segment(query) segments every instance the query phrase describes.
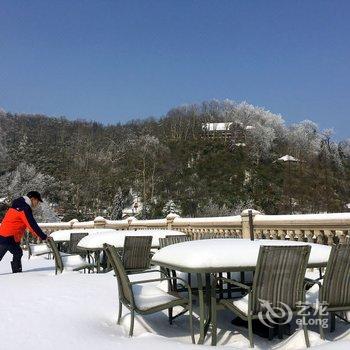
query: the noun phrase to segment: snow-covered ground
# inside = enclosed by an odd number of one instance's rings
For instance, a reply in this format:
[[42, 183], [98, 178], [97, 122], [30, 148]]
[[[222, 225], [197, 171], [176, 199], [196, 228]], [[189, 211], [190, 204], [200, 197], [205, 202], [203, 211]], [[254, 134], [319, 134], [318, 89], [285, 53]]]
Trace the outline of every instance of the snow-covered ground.
[[[121, 327], [116, 324], [116, 319], [118, 304], [116, 280], [112, 273], [104, 274], [85, 274], [78, 272], [66, 272], [61, 275], [54, 276], [54, 262], [43, 257], [35, 257], [28, 261], [25, 254], [23, 258], [23, 274], [10, 274], [10, 257], [8, 253], [0, 263], [0, 349], [60, 350], [64, 348], [69, 349], [94, 349], [105, 350], [147, 348], [179, 350], [177, 349], [210, 349], [210, 338], [208, 337], [204, 346], [191, 345], [188, 329], [188, 315], [183, 316], [175, 320], [173, 325], [168, 325], [166, 312], [143, 317], [137, 316], [135, 328], [135, 335], [132, 339], [127, 336], [129, 321], [128, 313], [125, 308]], [[218, 335], [220, 348], [248, 349], [247, 330], [243, 328], [236, 328], [231, 324], [232, 313], [220, 312]], [[331, 335], [327, 333], [329, 339], [336, 339], [331, 342], [321, 341], [316, 329], [310, 330], [310, 339], [314, 349], [348, 349], [350, 345], [350, 327], [338, 321], [336, 332]], [[271, 342], [255, 335], [256, 349], [300, 349], [305, 348], [303, 333], [297, 330], [293, 335], [281, 341], [277, 339]]]

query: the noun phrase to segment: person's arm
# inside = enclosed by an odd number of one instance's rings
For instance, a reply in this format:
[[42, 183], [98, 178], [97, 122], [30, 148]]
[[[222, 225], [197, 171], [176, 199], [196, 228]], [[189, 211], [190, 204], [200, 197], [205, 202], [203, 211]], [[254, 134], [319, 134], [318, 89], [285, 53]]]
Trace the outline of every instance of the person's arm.
[[47, 239], [47, 235], [41, 230], [33, 216], [31, 209], [28, 207], [29, 208], [24, 208], [22, 212], [23, 218], [24, 221], [27, 227], [31, 232], [33, 234], [37, 236], [42, 240], [46, 240]]

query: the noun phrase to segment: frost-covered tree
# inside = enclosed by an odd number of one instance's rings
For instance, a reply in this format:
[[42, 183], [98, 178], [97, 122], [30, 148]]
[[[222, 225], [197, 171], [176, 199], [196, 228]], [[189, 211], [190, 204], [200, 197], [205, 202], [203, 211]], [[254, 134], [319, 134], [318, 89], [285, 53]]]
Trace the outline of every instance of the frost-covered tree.
[[338, 146], [339, 150], [340, 153], [343, 158], [350, 159], [350, 139], [346, 139], [346, 140], [341, 141]]
[[338, 144], [332, 140], [332, 137], [334, 133], [334, 129], [325, 129], [321, 134], [322, 139], [321, 144], [321, 151], [325, 160], [328, 161], [334, 166], [338, 169], [341, 170], [343, 169], [343, 165], [341, 157], [340, 149]]
[[166, 146], [163, 145], [157, 137], [147, 134], [139, 137], [132, 142], [132, 152], [129, 152], [132, 156], [134, 168], [137, 176], [136, 182], [142, 183], [141, 194], [142, 192], [142, 200], [145, 202], [153, 200], [157, 178], [157, 169], [159, 166], [159, 160], [168, 151]]
[[[238, 144], [243, 144], [247, 146], [250, 157], [256, 160], [263, 159], [271, 157], [271, 151], [274, 146], [277, 139], [281, 140], [285, 134], [285, 127], [283, 118], [281, 116], [259, 107], [254, 106], [245, 102], [237, 104], [231, 101], [226, 100], [223, 114], [225, 121], [232, 121], [241, 128], [242, 140], [238, 140]], [[237, 144], [237, 139], [234, 139], [234, 145]], [[235, 133], [233, 133], [233, 137], [235, 138]]]
[[232, 212], [230, 208], [229, 208], [225, 205], [220, 206], [219, 204], [215, 203], [210, 199], [206, 204], [199, 207], [198, 209], [197, 216], [200, 217], [213, 217], [224, 216], [228, 216], [232, 215]]
[[37, 171], [33, 165], [29, 165], [25, 163], [20, 163], [14, 171], [8, 172], [0, 177], [0, 197], [15, 198], [24, 195], [32, 190], [36, 190], [40, 192], [44, 195], [49, 194], [51, 189], [53, 189], [56, 185], [56, 181], [52, 176], [43, 174]]
[[169, 200], [164, 206], [162, 210], [162, 213], [164, 217], [171, 213], [179, 215], [181, 215], [181, 207], [176, 204], [173, 200]]
[[[10, 204], [13, 199], [24, 195], [32, 190], [36, 190], [42, 193], [44, 197], [52, 191], [56, 186], [56, 182], [54, 178], [48, 175], [45, 175], [37, 171], [34, 166], [24, 163], [20, 163], [18, 167], [14, 171], [6, 173], [0, 177], [0, 197], [5, 197], [8, 204]], [[33, 212], [37, 220], [43, 222], [56, 222], [60, 220], [47, 199]]]
[[129, 190], [126, 193], [122, 191], [121, 187], [119, 187], [113, 199], [112, 208], [111, 206], [110, 215], [110, 219], [114, 220], [118, 220], [122, 219], [123, 209], [124, 209], [132, 204], [133, 199], [131, 194]]
[[315, 156], [319, 153], [322, 139], [320, 134], [318, 128], [317, 124], [309, 120], [305, 120], [298, 124], [294, 124], [289, 128], [287, 136], [288, 145], [290, 149], [290, 153], [294, 156], [299, 159], [303, 159], [307, 158], [311, 156]]
[[144, 220], [153, 218], [152, 217], [152, 206], [150, 204], [146, 203], [144, 203], [142, 207], [142, 209], [136, 217], [139, 219]]
[[8, 159], [8, 153], [6, 145], [5, 137], [5, 133], [3, 129], [0, 124], [0, 174], [2, 174], [5, 170], [7, 165]]
[[38, 207], [33, 210], [33, 213], [35, 217], [38, 222], [59, 222], [60, 220], [57, 214], [51, 205], [45, 200]]

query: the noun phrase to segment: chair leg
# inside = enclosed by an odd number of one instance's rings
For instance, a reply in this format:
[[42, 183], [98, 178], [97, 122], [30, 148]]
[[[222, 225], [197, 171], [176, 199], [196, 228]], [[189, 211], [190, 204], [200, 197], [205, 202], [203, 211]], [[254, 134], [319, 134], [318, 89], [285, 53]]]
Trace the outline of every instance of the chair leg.
[[173, 317], [173, 308], [169, 308], [168, 310], [168, 314], [169, 324], [172, 325]]
[[[177, 284], [176, 280], [174, 278], [173, 283], [173, 289], [176, 293], [178, 291]], [[176, 272], [175, 270], [171, 270], [172, 277], [176, 278], [177, 277]]]
[[285, 325], [285, 330], [287, 335], [290, 336], [291, 334], [291, 324], [289, 323]]
[[253, 332], [252, 325], [252, 321], [251, 317], [248, 317], [248, 334], [249, 338], [250, 348], [254, 348]]
[[205, 304], [203, 286], [202, 274], [201, 273], [197, 273], [198, 294], [199, 314], [199, 331], [200, 335], [199, 337], [198, 344], [202, 344], [204, 343], [205, 333]]
[[[223, 276], [222, 272], [221, 274], [220, 272], [218, 275], [220, 279], [218, 285], [219, 287], [219, 298], [222, 299], [224, 298], [223, 291], [223, 281], [221, 279]], [[216, 289], [216, 286], [213, 288]]]
[[282, 324], [278, 324], [278, 337], [281, 341], [283, 338], [283, 326]]
[[[212, 331], [211, 338], [212, 338], [211, 343], [212, 346], [216, 346], [217, 344], [217, 310], [216, 289], [214, 283], [211, 288], [211, 316]], [[220, 286], [220, 293], [221, 295], [222, 287], [222, 286]]]
[[325, 335], [323, 325], [322, 326], [323, 317], [320, 313], [319, 311], [318, 316], [319, 322], [319, 326], [320, 338], [323, 340], [325, 340]]
[[268, 330], [268, 340], [271, 341], [273, 339], [274, 335], [274, 326], [271, 325]]
[[[168, 280], [168, 291], [173, 291], [173, 282], [172, 280]], [[166, 274], [170, 277], [171, 277], [171, 274], [170, 269], [166, 268], [165, 271]]]
[[193, 325], [193, 318], [192, 305], [190, 305], [189, 308], [189, 322], [191, 338], [193, 344], [195, 344], [194, 332]]
[[331, 312], [331, 316], [330, 314], [331, 319], [330, 328], [330, 332], [334, 332], [335, 330], [335, 312]]
[[306, 317], [304, 316], [303, 315], [302, 319], [304, 334], [306, 346], [309, 348], [310, 347], [310, 343], [308, 333], [307, 325], [306, 321]]
[[[240, 273], [240, 282], [244, 284], [245, 284], [245, 273], [246, 272], [242, 271]], [[241, 294], [244, 295], [245, 293], [245, 292], [242, 288], [241, 290]]]
[[130, 328], [129, 331], [129, 337], [132, 337], [133, 336], [134, 324], [135, 313], [133, 309], [131, 312]]
[[119, 302], [119, 306], [118, 315], [117, 323], [119, 326], [120, 322], [122, 315], [122, 304], [123, 303]]
[[[227, 297], [230, 299], [232, 295], [231, 293], [232, 291], [232, 286], [231, 284], [227, 284]], [[230, 279], [231, 277], [231, 273], [229, 272], [227, 272], [227, 278]]]

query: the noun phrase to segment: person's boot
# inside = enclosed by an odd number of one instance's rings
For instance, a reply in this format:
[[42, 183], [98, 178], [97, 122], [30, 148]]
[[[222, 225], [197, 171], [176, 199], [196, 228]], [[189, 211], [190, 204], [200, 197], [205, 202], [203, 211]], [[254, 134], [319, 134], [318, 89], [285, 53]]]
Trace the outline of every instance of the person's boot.
[[22, 266], [21, 261], [13, 261], [11, 262], [12, 272], [14, 273], [18, 273], [22, 272]]

